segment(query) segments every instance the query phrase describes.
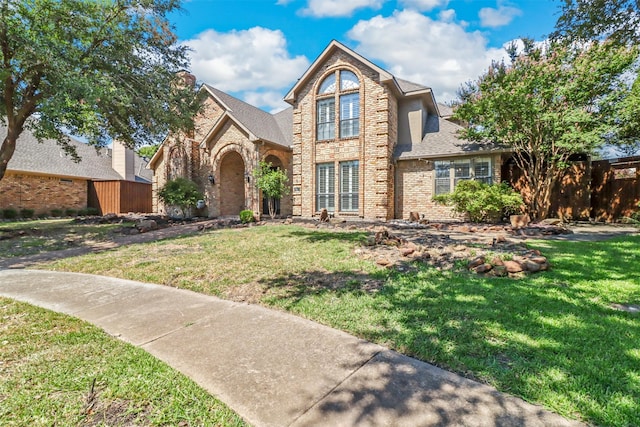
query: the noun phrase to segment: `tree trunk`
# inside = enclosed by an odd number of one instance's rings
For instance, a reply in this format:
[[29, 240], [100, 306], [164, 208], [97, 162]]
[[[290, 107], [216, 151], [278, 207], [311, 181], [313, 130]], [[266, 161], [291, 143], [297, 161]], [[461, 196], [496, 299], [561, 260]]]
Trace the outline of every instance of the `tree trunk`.
[[275, 218], [276, 211], [275, 206], [275, 198], [273, 197], [269, 197], [268, 200], [268, 206], [270, 218], [273, 219]]
[[13, 155], [15, 151], [16, 146], [17, 136], [14, 131], [7, 127], [7, 135], [2, 143], [0, 147], [0, 180], [2, 180], [4, 176], [9, 162]]

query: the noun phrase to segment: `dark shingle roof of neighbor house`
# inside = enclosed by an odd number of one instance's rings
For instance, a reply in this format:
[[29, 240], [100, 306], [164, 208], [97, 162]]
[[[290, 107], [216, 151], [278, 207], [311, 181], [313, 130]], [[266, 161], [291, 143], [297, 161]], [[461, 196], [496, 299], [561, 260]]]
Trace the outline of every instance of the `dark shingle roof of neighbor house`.
[[[104, 149], [97, 150], [92, 146], [73, 139], [69, 143], [74, 146], [81, 159], [79, 163], [74, 162], [72, 158], [67, 156], [54, 139], [45, 139], [40, 143], [29, 130], [25, 129], [18, 139], [14, 153], [8, 164], [7, 171], [24, 172], [65, 177], [98, 180], [121, 180], [122, 178], [112, 167], [112, 162], [110, 150]], [[152, 171], [146, 169], [146, 161], [135, 155], [135, 165], [136, 181], [145, 182], [152, 182]], [[6, 127], [0, 124], [0, 140], [6, 136]]]
[[397, 145], [394, 152], [394, 157], [399, 160], [404, 160], [420, 158], [430, 158], [456, 156], [468, 154], [478, 154], [495, 151], [499, 151], [505, 148], [493, 143], [479, 143], [467, 141], [460, 138], [457, 134], [463, 127], [444, 119], [431, 115], [427, 119], [425, 137], [418, 143], [412, 144], [410, 143]]
[[[293, 132], [284, 132], [288, 122], [280, 116], [276, 117], [280, 113], [273, 115], [247, 103], [209, 85], [205, 84], [208, 90], [220, 99], [229, 109], [229, 113], [244, 126], [255, 136], [263, 140], [287, 147], [291, 146], [292, 135], [288, 134]], [[290, 111], [286, 114], [292, 115], [292, 109], [287, 109], [282, 112]]]
[[429, 87], [402, 79], [396, 77], [395, 79], [398, 84], [399, 88], [405, 93], [430, 89]]

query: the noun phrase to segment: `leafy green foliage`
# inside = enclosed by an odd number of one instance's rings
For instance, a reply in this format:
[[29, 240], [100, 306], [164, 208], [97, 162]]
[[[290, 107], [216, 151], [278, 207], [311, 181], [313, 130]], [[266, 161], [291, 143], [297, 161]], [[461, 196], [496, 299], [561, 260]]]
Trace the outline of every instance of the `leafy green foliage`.
[[175, 178], [177, 179], [168, 181], [158, 192], [158, 197], [167, 204], [175, 206], [179, 208], [183, 217], [186, 216], [189, 209], [196, 206], [198, 200], [203, 199], [203, 195], [200, 191], [195, 183], [185, 178]]
[[11, 208], [6, 208], [2, 210], [2, 217], [5, 219], [13, 219], [17, 218], [18, 214], [18, 213], [15, 209]]
[[286, 173], [279, 168], [274, 168], [272, 164], [268, 162], [261, 161], [258, 168], [253, 171], [256, 186], [262, 191], [263, 197], [267, 197], [268, 199], [269, 214], [271, 218], [275, 218], [275, 200], [282, 198], [285, 195], [289, 193], [288, 180]]
[[63, 211], [62, 209], [54, 208], [53, 210], [52, 208], [50, 212], [52, 217], [61, 217], [63, 213]]
[[20, 210], [20, 217], [23, 218], [31, 218], [33, 217], [35, 212], [34, 209], [30, 209], [24, 208]]
[[255, 220], [253, 211], [249, 210], [242, 210], [239, 214], [241, 222], [245, 224], [247, 223], [254, 222]]
[[153, 157], [158, 150], [160, 146], [160, 144], [156, 144], [154, 145], [148, 145], [141, 147], [137, 150], [137, 154], [141, 156], [149, 159]]
[[558, 19], [553, 37], [580, 41], [607, 38], [623, 44], [640, 42], [640, 35], [638, 31], [640, 24], [640, 3], [636, 0], [564, 0], [561, 9], [561, 15]]
[[0, 106], [0, 119], [6, 125], [7, 133], [0, 149], [0, 180], [4, 175], [7, 164], [14, 152], [18, 137], [26, 126], [39, 138], [57, 139], [63, 149], [77, 160], [77, 155], [66, 134], [85, 136], [92, 145], [105, 146], [114, 137], [132, 149], [138, 145], [156, 143], [172, 130], [187, 130], [193, 127], [192, 117], [201, 107], [192, 87], [176, 74], [187, 67], [186, 47], [178, 44], [167, 15], [179, 9], [179, 0], [129, 0], [125, 1], [45, 0], [18, 1], [14, 0], [0, 0], [0, 7]]
[[453, 206], [454, 211], [468, 215], [470, 220], [474, 222], [495, 221], [499, 220], [502, 216], [514, 213], [519, 212], [523, 203], [522, 196], [504, 183], [490, 185], [482, 182], [471, 180], [465, 180], [459, 182], [452, 193], [437, 195], [432, 199], [439, 203]]
[[512, 64], [494, 63], [477, 81], [469, 83], [459, 92], [461, 102], [455, 112], [455, 118], [471, 124], [461, 133], [464, 138], [476, 141], [493, 141], [513, 149], [515, 162], [523, 173], [525, 185], [524, 200], [530, 215], [536, 219], [548, 216], [552, 189], [564, 174], [572, 155], [593, 152], [604, 143], [604, 135], [617, 131], [611, 119], [611, 106], [628, 91], [622, 75], [631, 69], [638, 55], [637, 47], [617, 47], [609, 43], [593, 43], [584, 48], [567, 46], [554, 43], [543, 47], [537, 47], [530, 41], [525, 40], [523, 53], [509, 50]]

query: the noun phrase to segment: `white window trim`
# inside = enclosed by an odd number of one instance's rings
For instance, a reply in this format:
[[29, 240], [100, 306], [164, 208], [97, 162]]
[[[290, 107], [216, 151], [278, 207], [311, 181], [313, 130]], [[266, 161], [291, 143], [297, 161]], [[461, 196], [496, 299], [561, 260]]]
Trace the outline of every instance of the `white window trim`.
[[[462, 180], [476, 180], [475, 169], [475, 163], [488, 162], [488, 175], [480, 177], [485, 183], [487, 178], [489, 180], [489, 184], [493, 183], [493, 176], [494, 170], [492, 157], [482, 156], [484, 157], [477, 157], [449, 160], [438, 160], [434, 161], [433, 176], [433, 195], [446, 194], [442, 192], [437, 193], [438, 182], [437, 173], [437, 164], [443, 162], [449, 162], [449, 193], [453, 191], [457, 183]], [[456, 164], [469, 164], [469, 174], [464, 177], [456, 177]]]

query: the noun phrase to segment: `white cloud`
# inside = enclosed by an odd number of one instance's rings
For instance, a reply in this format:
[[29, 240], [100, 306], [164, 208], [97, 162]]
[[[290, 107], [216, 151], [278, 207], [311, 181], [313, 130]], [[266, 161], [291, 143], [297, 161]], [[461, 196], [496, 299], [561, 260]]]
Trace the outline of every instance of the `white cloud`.
[[317, 17], [340, 17], [351, 16], [356, 9], [369, 8], [376, 10], [380, 8], [385, 0], [308, 0], [307, 7], [301, 10], [301, 14]]
[[447, 21], [437, 21], [411, 10], [395, 11], [392, 16], [387, 17], [377, 16], [367, 21], [360, 21], [349, 31], [348, 36], [359, 43], [355, 50], [373, 61], [382, 61], [388, 70], [398, 77], [432, 87], [439, 102], [455, 99], [457, 91], [464, 82], [477, 79], [493, 61], [508, 57], [503, 48], [489, 48], [487, 39], [478, 31], [466, 32], [463, 25]]
[[408, 9], [413, 9], [418, 10], [424, 12], [430, 11], [438, 7], [446, 7], [450, 0], [400, 0], [400, 4], [404, 7]]
[[190, 48], [191, 70], [197, 78], [221, 90], [233, 92], [248, 90], [270, 90], [287, 89], [302, 75], [309, 65], [309, 60], [304, 56], [291, 56], [287, 49], [285, 37], [281, 31], [257, 27], [246, 30], [220, 33], [210, 29], [183, 43]]
[[519, 9], [511, 6], [499, 5], [497, 9], [493, 8], [481, 8], [478, 15], [479, 15], [481, 22], [481, 26], [486, 27], [495, 28], [507, 25], [516, 17], [522, 15], [522, 11]]
[[439, 16], [439, 20], [445, 22], [453, 22], [456, 16], [456, 13], [454, 9], [448, 9], [440, 12], [438, 16]]

